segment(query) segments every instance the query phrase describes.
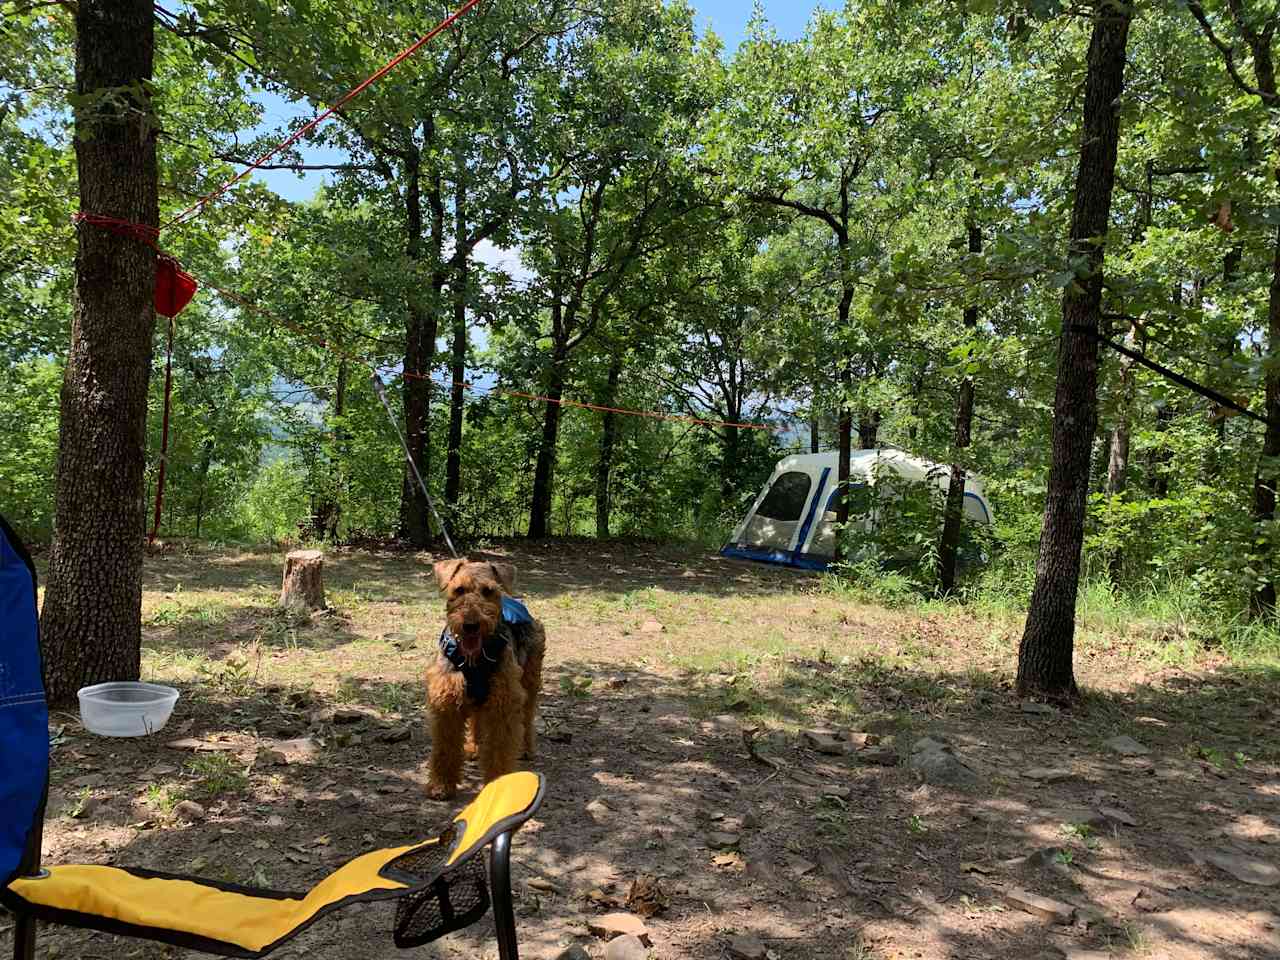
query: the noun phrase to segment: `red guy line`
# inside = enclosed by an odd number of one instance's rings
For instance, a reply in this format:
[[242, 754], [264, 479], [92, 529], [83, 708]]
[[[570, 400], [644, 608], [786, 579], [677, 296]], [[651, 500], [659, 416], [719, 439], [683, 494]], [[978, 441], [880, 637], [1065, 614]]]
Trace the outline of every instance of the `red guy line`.
[[204, 207], [242, 180], [267, 161], [296, 142], [338, 111], [349, 102], [416, 52], [481, 2], [481, 0], [469, 0], [443, 20], [429, 32], [401, 51], [381, 68], [347, 93], [334, 104], [252, 163], [213, 192], [200, 199], [162, 226], [163, 230], [187, 221], [202, 212]]

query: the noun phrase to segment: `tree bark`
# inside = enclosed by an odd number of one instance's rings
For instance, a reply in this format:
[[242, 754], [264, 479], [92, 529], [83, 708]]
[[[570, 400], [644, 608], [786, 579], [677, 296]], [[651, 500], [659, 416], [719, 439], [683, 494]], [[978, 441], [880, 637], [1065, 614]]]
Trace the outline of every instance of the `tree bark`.
[[310, 611], [324, 609], [326, 605], [323, 582], [323, 553], [318, 550], [298, 550], [287, 553], [278, 605], [283, 608]]
[[[840, 493], [836, 514], [837, 533], [833, 549], [833, 560], [838, 563], [844, 559], [845, 531], [849, 516], [848, 488], [849, 484], [852, 450], [852, 416], [851, 397], [853, 390], [852, 358], [846, 356], [839, 373], [840, 394], [838, 400], [839, 405], [838, 438], [837, 488]], [[847, 324], [852, 300], [852, 287], [846, 285], [838, 305], [841, 338], [843, 338]]]
[[810, 453], [815, 454], [819, 452], [820, 448], [820, 435], [819, 412], [817, 408], [817, 393], [815, 389], [813, 401], [811, 403], [809, 414]]
[[[613, 453], [616, 440], [618, 414], [606, 409], [602, 415], [602, 431], [600, 451], [596, 474], [596, 536], [600, 539], [607, 539], [610, 535], [611, 496], [610, 487]], [[617, 348], [612, 357], [609, 369], [605, 396], [602, 405], [609, 407], [616, 407], [619, 382], [623, 366], [623, 351]]]
[[[546, 408], [540, 446], [536, 463], [528, 534], [530, 538], [539, 539], [548, 537], [551, 513], [554, 471], [561, 413], [561, 403], [566, 377], [567, 351], [562, 343], [557, 343], [553, 350], [548, 383]], [[553, 304], [553, 311], [559, 309]]]
[[878, 410], [862, 410], [859, 417], [858, 430], [860, 448], [864, 450], [876, 449], [878, 445], [878, 431], [883, 416]]
[[1280, 228], [1277, 228], [1268, 309], [1268, 346], [1265, 364], [1265, 415], [1268, 421], [1261, 453], [1255, 473], [1253, 507], [1254, 519], [1259, 528], [1256, 536], [1262, 556], [1258, 565], [1269, 577], [1256, 588], [1251, 597], [1250, 612], [1255, 619], [1272, 618], [1276, 615], [1277, 592], [1273, 562], [1267, 549], [1271, 525], [1275, 519], [1277, 482], [1280, 478]]
[[[952, 593], [955, 587], [958, 549], [962, 527], [966, 472], [962, 462], [952, 464], [945, 507], [944, 522], [939, 548], [938, 590], [944, 595]], [[957, 453], [968, 448], [971, 441], [974, 400], [974, 381], [972, 375], [966, 373], [960, 383], [957, 399], [954, 435], [954, 445]], [[964, 308], [963, 323], [968, 339], [977, 336], [978, 306], [974, 304]], [[980, 254], [982, 250], [982, 237], [980, 228], [975, 224], [968, 224], [968, 249], [971, 254]]]
[[461, 479], [461, 450], [465, 404], [464, 386], [468, 340], [466, 317], [469, 276], [469, 253], [461, 246], [467, 236], [467, 220], [464, 199], [464, 189], [461, 175], [463, 164], [459, 161], [459, 180], [455, 196], [455, 249], [453, 269], [453, 321], [451, 358], [450, 411], [447, 444], [445, 500], [451, 506], [456, 506], [460, 495]]
[[[415, 272], [415, 281], [407, 297], [404, 394], [405, 436], [410, 452], [424, 478], [430, 477], [430, 374], [434, 364], [438, 331], [438, 309], [445, 278], [441, 255], [444, 218], [441, 179], [437, 171], [426, 174], [426, 199], [431, 213], [429, 247], [423, 244], [423, 186], [422, 153], [430, 149], [435, 139], [434, 119], [429, 117], [422, 123], [423, 151], [412, 150], [407, 154], [405, 199], [406, 225], [406, 255]], [[424, 547], [430, 543], [431, 533], [428, 503], [407, 462], [403, 469], [399, 535], [414, 546]], [[430, 296], [425, 303], [417, 281], [428, 263], [430, 267]]]
[[1120, 130], [1118, 109], [1132, 9], [1130, 5], [1107, 0], [1097, 6], [1087, 60], [1081, 153], [1077, 174], [1068, 255], [1084, 262], [1087, 273], [1064, 290], [1050, 471], [1036, 577], [1018, 657], [1017, 689], [1020, 696], [1039, 694], [1054, 698], [1074, 698], [1078, 693], [1073, 670], [1074, 618], [1079, 578], [1092, 444], [1097, 425], [1098, 345], [1095, 338], [1100, 328], [1105, 237], [1108, 229]]
[[[153, 351], [155, 252], [146, 243], [85, 222], [79, 227], [72, 332], [61, 397], [61, 421], [57, 467], [55, 526], [42, 619], [45, 678], [50, 702], [72, 702], [79, 687], [103, 681], [137, 679], [140, 670], [142, 557], [145, 516], [143, 493], [148, 385]], [[76, 94], [82, 99], [74, 117], [80, 208], [86, 212], [153, 227], [158, 223], [156, 125], [146, 84], [152, 76], [154, 48], [152, 3], [141, 0], [82, 0], [76, 7]]]

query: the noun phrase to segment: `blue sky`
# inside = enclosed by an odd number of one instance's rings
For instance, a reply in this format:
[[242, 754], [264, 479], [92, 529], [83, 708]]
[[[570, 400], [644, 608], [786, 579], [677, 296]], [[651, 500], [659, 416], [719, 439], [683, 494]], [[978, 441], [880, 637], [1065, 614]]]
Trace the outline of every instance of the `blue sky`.
[[[724, 41], [727, 53], [731, 53], [740, 43], [753, 10], [751, 0], [690, 0], [697, 14], [699, 29], [713, 29]], [[795, 38], [801, 34], [815, 5], [833, 8], [839, 5], [835, 0], [759, 0], [766, 16], [784, 38]], [[323, 179], [323, 174], [313, 173], [300, 177], [287, 171], [264, 171], [253, 175], [283, 197], [296, 201], [309, 198]], [[263, 130], [278, 130], [291, 117], [310, 117], [313, 113], [306, 104], [292, 104], [282, 98], [269, 96], [263, 98], [265, 110]], [[305, 155], [311, 163], [338, 163], [344, 158], [338, 151], [307, 150]], [[384, 82], [395, 82], [393, 74]], [[358, 109], [358, 99], [352, 106]], [[335, 98], [343, 91], [335, 91]]]

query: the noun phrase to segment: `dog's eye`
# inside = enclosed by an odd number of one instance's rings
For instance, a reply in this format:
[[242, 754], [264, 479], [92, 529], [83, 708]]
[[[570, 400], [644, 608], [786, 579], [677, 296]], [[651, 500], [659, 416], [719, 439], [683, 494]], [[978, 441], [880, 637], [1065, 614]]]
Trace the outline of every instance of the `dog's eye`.
[[490, 586], [486, 586], [482, 588], [483, 595], [487, 598], [492, 598], [496, 592], [494, 588]]
[[460, 587], [453, 588], [452, 595], [455, 599], [461, 597], [465, 592], [464, 588]]

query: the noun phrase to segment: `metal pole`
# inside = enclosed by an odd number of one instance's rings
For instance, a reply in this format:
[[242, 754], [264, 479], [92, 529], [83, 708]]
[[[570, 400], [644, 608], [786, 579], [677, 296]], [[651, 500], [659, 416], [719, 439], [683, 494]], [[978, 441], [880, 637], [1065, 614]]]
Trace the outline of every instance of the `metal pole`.
[[420, 473], [387, 399], [384, 385], [376, 371], [371, 371], [371, 383], [384, 408], [402, 446], [408, 463], [428, 504], [430, 511], [441, 531], [451, 555], [457, 559], [459, 555], [437, 510]]
[[490, 879], [493, 892], [493, 902], [496, 934], [498, 942], [500, 960], [518, 960], [518, 946], [510, 880], [510, 853], [511, 831], [500, 834], [493, 842], [490, 851]]

